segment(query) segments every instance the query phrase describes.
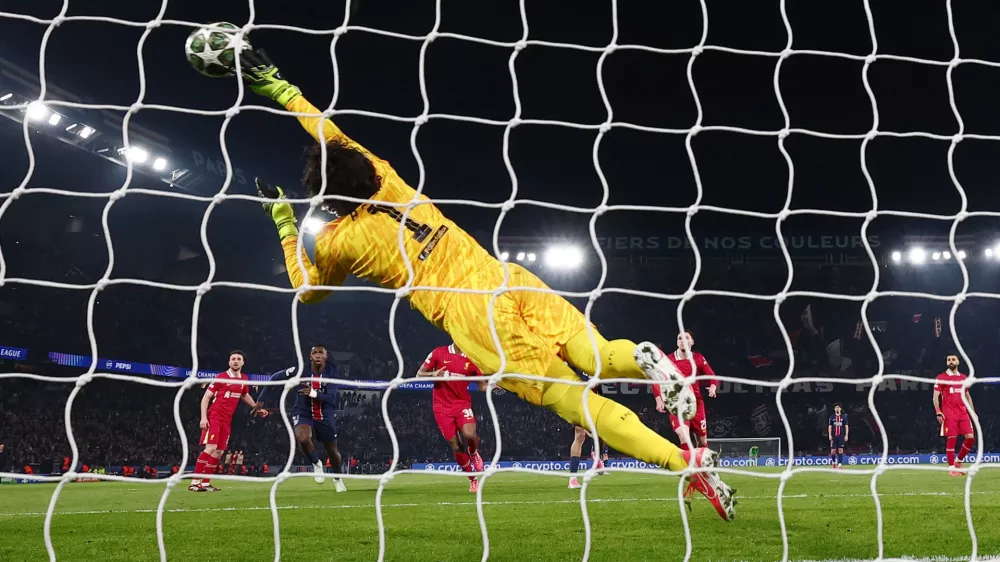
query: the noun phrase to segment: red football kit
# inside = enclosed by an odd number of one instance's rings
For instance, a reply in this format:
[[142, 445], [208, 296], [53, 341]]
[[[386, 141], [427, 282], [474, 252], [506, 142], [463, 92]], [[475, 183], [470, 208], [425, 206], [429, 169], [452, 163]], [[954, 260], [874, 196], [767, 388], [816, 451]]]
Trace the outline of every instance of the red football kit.
[[[691, 361], [676, 351], [666, 356], [673, 363], [684, 377], [699, 376], [709, 376], [714, 377], [715, 373], [703, 355], [697, 352], [692, 352], [691, 357], [694, 361], [695, 372], [692, 371]], [[703, 398], [700, 386], [696, 383], [691, 386], [696, 399], [697, 408], [695, 416], [690, 420], [686, 424], [694, 435], [707, 437], [707, 421]], [[672, 427], [676, 431], [683, 422], [671, 412], [670, 417]], [[707, 386], [718, 385], [717, 380], [711, 379], [707, 381]], [[660, 392], [660, 386], [654, 385], [654, 392]]]
[[[954, 437], [962, 436], [973, 433], [971, 418], [963, 400], [965, 389], [961, 384], [943, 384], [939, 383], [935, 385], [934, 390], [941, 393], [941, 411], [944, 417], [944, 423], [941, 429], [941, 436]], [[964, 382], [967, 376], [961, 373], [953, 375], [946, 371], [935, 377], [939, 381], [950, 381], [960, 383]]]
[[[472, 410], [471, 397], [468, 391], [469, 382], [459, 381], [435, 381], [433, 391], [433, 410], [435, 419], [443, 436], [449, 440], [455, 436], [461, 426], [476, 421]], [[465, 354], [458, 353], [453, 345], [434, 348], [423, 364], [423, 370], [428, 371], [444, 370], [448, 376], [482, 376], [481, 372]]]
[[[200, 443], [203, 445], [212, 444], [216, 445], [218, 449], [223, 450], [227, 448], [231, 432], [231, 423], [233, 415], [244, 394], [248, 392], [249, 386], [245, 384], [233, 384], [223, 381], [215, 381], [207, 389], [215, 393], [208, 409], [208, 427], [202, 430]], [[241, 373], [236, 376], [227, 370], [215, 377], [221, 379], [248, 380], [245, 374]]]

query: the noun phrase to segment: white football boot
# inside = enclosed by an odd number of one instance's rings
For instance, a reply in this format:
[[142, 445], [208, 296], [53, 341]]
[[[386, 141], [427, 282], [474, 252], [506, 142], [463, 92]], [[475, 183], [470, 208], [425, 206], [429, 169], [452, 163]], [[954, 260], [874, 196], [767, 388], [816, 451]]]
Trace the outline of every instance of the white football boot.
[[694, 393], [690, 386], [683, 383], [684, 377], [666, 355], [655, 345], [649, 342], [643, 342], [638, 344], [634, 353], [635, 361], [643, 370], [649, 379], [664, 382], [660, 386], [661, 394], [666, 410], [684, 420], [689, 420], [695, 417], [697, 405]]
[[315, 482], [321, 484], [325, 482], [325, 471], [324, 466], [321, 460], [316, 462], [313, 466], [314, 478]]

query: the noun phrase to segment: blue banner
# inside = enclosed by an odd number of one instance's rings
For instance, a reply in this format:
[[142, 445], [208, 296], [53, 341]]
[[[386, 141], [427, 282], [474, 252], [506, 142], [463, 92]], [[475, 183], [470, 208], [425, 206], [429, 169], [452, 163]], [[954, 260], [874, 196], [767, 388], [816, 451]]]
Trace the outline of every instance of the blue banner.
[[[123, 360], [102, 358], [97, 359], [97, 370], [109, 372], [120, 372], [144, 375], [151, 375], [174, 378], [184, 378], [190, 376], [192, 370], [178, 367], [135, 362]], [[54, 352], [50, 352], [48, 356], [51, 361], [59, 365], [84, 368], [89, 368], [92, 359], [91, 355], [78, 355]], [[198, 370], [196, 378], [213, 378], [218, 375], [219, 371]], [[270, 375], [262, 374], [248, 374], [248, 378], [255, 381], [268, 380]]]
[[[720, 459], [719, 466], [736, 468], [761, 466], [766, 467], [788, 466], [787, 457], [761, 456], [756, 459], [745, 457], [728, 457]], [[519, 460], [498, 462], [500, 468], [520, 468], [537, 470], [568, 471], [571, 462], [567, 460]], [[946, 454], [889, 455], [886, 464], [898, 465], [917, 464], [947, 464]], [[844, 463], [849, 466], [868, 466], [881, 464], [881, 455], [844, 455]], [[454, 472], [462, 470], [454, 461], [444, 463], [413, 463], [412, 468], [416, 470]], [[605, 465], [610, 468], [659, 468], [658, 466], [633, 459], [610, 459]], [[830, 456], [796, 456], [792, 466], [829, 466]], [[1000, 463], [1000, 453], [983, 453], [983, 463]], [[589, 461], [581, 461], [579, 470], [588, 470]], [[966, 464], [975, 460], [975, 451], [965, 458]], [[484, 459], [488, 464], [490, 459]]]
[[[106, 372], [119, 372], [142, 375], [152, 375], [173, 378], [185, 378], [191, 375], [191, 370], [180, 367], [160, 365], [99, 357], [97, 363], [97, 369]], [[51, 352], [47, 355], [51, 361], [59, 365], [83, 368], [89, 368], [92, 357], [88, 355], [79, 355], [55, 352]], [[429, 381], [419, 381], [401, 383], [396, 389], [403, 390], [415, 390], [424, 391], [433, 389], [434, 382]], [[219, 375], [219, 371], [198, 370], [196, 378], [213, 378]], [[269, 380], [270, 374], [257, 374], [247, 373], [248, 378], [253, 381], [264, 381]], [[366, 380], [359, 380], [358, 383], [367, 383], [388, 386], [389, 381]], [[23, 352], [23, 356], [27, 356], [27, 350], [0, 347], [0, 358], [4, 357], [3, 350], [10, 350]], [[473, 381], [469, 386], [470, 393], [478, 390], [477, 384]], [[342, 385], [346, 389], [351, 387]]]
[[27, 358], [28, 350], [24, 348], [17, 348], [4, 346], [0, 346], [0, 359], [17, 360], [23, 360]]

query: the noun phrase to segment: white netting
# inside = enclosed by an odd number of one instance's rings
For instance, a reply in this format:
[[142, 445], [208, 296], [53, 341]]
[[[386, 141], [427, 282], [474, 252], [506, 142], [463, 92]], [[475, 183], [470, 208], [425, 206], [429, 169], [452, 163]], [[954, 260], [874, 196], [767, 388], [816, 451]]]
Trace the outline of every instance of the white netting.
[[[499, 256], [499, 230], [507, 213], [516, 206], [534, 206], [590, 215], [590, 237], [601, 263], [601, 280], [591, 292], [558, 294], [589, 299], [585, 310], [588, 320], [595, 302], [603, 294], [616, 293], [679, 301], [676, 320], [682, 332], [684, 305], [697, 295], [712, 295], [774, 302], [773, 312], [791, 361], [784, 379], [774, 382], [719, 376], [722, 381], [775, 388], [777, 407], [785, 429], [790, 458], [783, 471], [774, 474], [721, 468], [719, 472], [780, 480], [776, 501], [782, 536], [782, 559], [788, 559], [788, 535], [782, 503], [786, 482], [798, 471], [832, 471], [827, 468], [795, 468], [792, 430], [783, 405], [784, 391], [795, 382], [842, 382], [841, 378], [792, 378], [795, 365], [790, 338], [778, 311], [786, 298], [800, 296], [860, 302], [865, 332], [879, 360], [877, 374], [864, 379], [850, 379], [851, 383], [871, 383], [868, 401], [882, 440], [882, 463], [871, 469], [850, 471], [850, 475], [868, 475], [876, 508], [879, 558], [884, 554], [883, 520], [877, 478], [895, 466], [887, 465], [888, 438], [874, 402], [876, 389], [886, 378], [927, 382], [931, 379], [886, 373], [866, 312], [873, 300], [885, 296], [907, 296], [951, 302], [951, 336], [971, 374], [964, 387], [980, 382], [1000, 380], [978, 378], [958, 338], [954, 320], [959, 305], [969, 296], [996, 298], [995, 294], [970, 292], [967, 266], [959, 259], [963, 282], [961, 292], [946, 296], [918, 292], [878, 291], [879, 267], [866, 233], [874, 218], [889, 215], [951, 222], [949, 246], [956, 256], [955, 232], [960, 222], [972, 216], [1000, 216], [997, 212], [968, 212], [965, 192], [954, 171], [954, 147], [965, 138], [1000, 140], [997, 136], [967, 134], [955, 100], [952, 77], [955, 68], [965, 63], [1000, 68], [1000, 63], [961, 58], [949, 0], [947, 4], [948, 28], [955, 49], [951, 60], [932, 60], [879, 53], [875, 23], [868, 0], [863, 1], [872, 50], [867, 56], [816, 50], [794, 50], [794, 35], [783, 0], [778, 3], [788, 42], [779, 53], [706, 45], [710, 25], [706, 0], [701, 0], [702, 34], [697, 44], [685, 49], [661, 49], [640, 45], [618, 45], [618, 4], [611, 0], [612, 36], [605, 48], [531, 40], [524, 0], [520, 0], [521, 38], [511, 43], [440, 31], [441, 1], [436, 1], [434, 25], [427, 34], [418, 36], [350, 25], [351, 8], [348, 1], [342, 24], [335, 29], [315, 29], [256, 23], [253, 0], [243, 30], [272, 29], [332, 37], [330, 47], [335, 89], [324, 116], [359, 115], [413, 124], [410, 146], [418, 167], [417, 192], [423, 192], [425, 172], [416, 138], [420, 127], [432, 120], [450, 120], [504, 127], [503, 157], [513, 188], [504, 203], [492, 204], [474, 200], [437, 200], [444, 203], [501, 209], [493, 233], [493, 251]], [[94, 284], [80, 285], [6, 276], [7, 266], [0, 255], [0, 284], [22, 284], [90, 292], [87, 313], [92, 360], [86, 373], [72, 379], [3, 372], [0, 378], [25, 377], [56, 383], [76, 383], [65, 406], [65, 423], [74, 467], [78, 466], [79, 454], [70, 417], [80, 388], [99, 377], [177, 389], [173, 412], [183, 451], [182, 467], [190, 458], [180, 407], [182, 393], [206, 379], [196, 379], [199, 307], [204, 293], [219, 286], [297, 294], [313, 289], [381, 291], [395, 296], [389, 317], [392, 325], [400, 301], [413, 291], [428, 289], [409, 285], [399, 290], [304, 286], [296, 290], [247, 283], [215, 281], [216, 262], [205, 231], [214, 206], [228, 199], [260, 200], [256, 197], [228, 193], [234, 173], [224, 138], [231, 119], [241, 111], [264, 111], [280, 115], [292, 114], [268, 107], [243, 105], [246, 92], [242, 83], [231, 109], [211, 111], [144, 103], [147, 85], [142, 48], [152, 30], [164, 25], [200, 28], [205, 22], [165, 20], [168, 1], [163, 0], [156, 18], [146, 22], [94, 16], [67, 16], [68, 0], [55, 18], [47, 19], [1, 11], [0, 17], [24, 20], [47, 26], [41, 44], [39, 66], [40, 88], [38, 100], [51, 106], [123, 111], [122, 138], [126, 151], [129, 146], [129, 121], [138, 110], [149, 109], [225, 117], [218, 139], [226, 167], [226, 180], [213, 197], [131, 188], [133, 169], [129, 160], [124, 185], [110, 193], [83, 193], [53, 188], [27, 188], [36, 165], [27, 118], [22, 128], [30, 166], [21, 183], [10, 193], [1, 195], [0, 218], [17, 198], [38, 193], [72, 197], [106, 198], [102, 220], [109, 261], [103, 277]], [[191, 327], [192, 376], [183, 382], [165, 382], [99, 371], [93, 318], [95, 302], [100, 291], [114, 284], [142, 285], [196, 294]], [[112, 206], [128, 192], [209, 202], [202, 221], [201, 239], [209, 264], [208, 277], [198, 286], [182, 286], [139, 279], [111, 278], [116, 256], [107, 217]], [[48, 99], [46, 83], [46, 47], [56, 27], [70, 21], [102, 22], [144, 29], [138, 44], [139, 94], [132, 105], [91, 104]], [[695, 272], [684, 294], [664, 294], [604, 287], [608, 267], [596, 233], [596, 220], [606, 212], [622, 210], [685, 214], [685, 230], [695, 256]], [[695, 290], [703, 264], [691, 227], [692, 218], [702, 210], [774, 220], [776, 237], [789, 273], [782, 290], [772, 296], [715, 290]], [[766, 213], [701, 204], [703, 193], [692, 138], [709, 130], [775, 138], [788, 169], [787, 197], [780, 213]], [[606, 133], [615, 127], [668, 135], [683, 135], [698, 193], [693, 205], [677, 207], [608, 204], [610, 189], [597, 152]], [[528, 124], [596, 131], [592, 161], [604, 191], [600, 206], [580, 207], [518, 198], [518, 177], [508, 152], [511, 130]], [[366, 33], [421, 43], [419, 79], [423, 110], [416, 116], [392, 115], [370, 111], [335, 109], [340, 87], [337, 62], [337, 40], [346, 33]], [[509, 120], [495, 120], [459, 115], [431, 113], [424, 67], [428, 45], [441, 37], [510, 50], [509, 67], [515, 111]], [[602, 68], [609, 54], [627, 49], [674, 55], [688, 55], [687, 78], [698, 114], [693, 124], [680, 130], [616, 121], [603, 81]], [[860, 78], [870, 100], [873, 120], [866, 134], [837, 134], [793, 127], [780, 88], [781, 67], [789, 57], [802, 55], [841, 58], [865, 63]], [[867, 144], [877, 137], [923, 137], [952, 143], [947, 162], [953, 184], [961, 199], [961, 210], [957, 214], [941, 215], [879, 209], [878, 194], [867, 166]], [[821, 215], [862, 219], [861, 238], [875, 274], [871, 288], [862, 296], [791, 290], [794, 267], [782, 231], [782, 223], [794, 215]], [[607, 117], [597, 124], [523, 118], [515, 61], [522, 50], [536, 46], [600, 53], [595, 74]], [[707, 51], [772, 58], [774, 93], [785, 122], [776, 131], [702, 125], [702, 108], [692, 71], [699, 55]], [[871, 194], [871, 209], [863, 213], [816, 209], [791, 209], [795, 166], [784, 144], [789, 135], [861, 140], [860, 165]], [[894, 60], [939, 67], [944, 71], [957, 130], [952, 136], [915, 131], [879, 131], [879, 107], [868, 77], [870, 65], [878, 60]], [[387, 406], [390, 394], [403, 382], [403, 360], [394, 330], [389, 333], [400, 368], [395, 379], [383, 385], [382, 413], [393, 445], [393, 462], [388, 472], [380, 476], [348, 475], [344, 478], [377, 479], [376, 509], [379, 535], [379, 561], [385, 557], [386, 540], [382, 509], [383, 488], [397, 475], [424, 471], [395, 470], [400, 451]], [[289, 389], [305, 380], [297, 320], [298, 300], [292, 299], [291, 316], [299, 372], [287, 382], [263, 383], [283, 386], [281, 411], [290, 442], [289, 459], [271, 487], [270, 504], [274, 527], [275, 561], [281, 558], [281, 539], [276, 494], [278, 486], [289, 477], [295, 445], [284, 399]], [[490, 537], [483, 506], [483, 491], [490, 476], [500, 472], [520, 472], [562, 477], [563, 473], [519, 468], [497, 468], [503, 442], [491, 391], [486, 394], [497, 446], [475, 500], [483, 539], [483, 561], [489, 557]], [[73, 469], [60, 476], [26, 476], [35, 480], [57, 482], [45, 515], [44, 540], [50, 559], [56, 560], [50, 532], [56, 503], [65, 484], [79, 476]], [[163, 524], [164, 507], [173, 487], [193, 474], [183, 472], [169, 477], [155, 515], [160, 560], [167, 560]], [[981, 446], [965, 483], [965, 514], [972, 543], [971, 559], [977, 559], [978, 547], [970, 506], [972, 480], [983, 464]], [[597, 472], [593, 467], [585, 473], [579, 499], [586, 533], [583, 560], [589, 559], [592, 529], [586, 503], [588, 484]], [[678, 506], [684, 525], [687, 561], [692, 553], [691, 533], [682, 501], [682, 481], [678, 481]], [[503, 377], [527, 375], [505, 373], [502, 365], [499, 373], [485, 378], [492, 390]], [[308, 219], [323, 197], [291, 201], [310, 204]], [[617, 471], [665, 475], [662, 471], [643, 469], [608, 469]], [[585, 400], [584, 407], [593, 437], [599, 438]], [[224, 475], [212, 478], [253, 481], [258, 478]], [[905, 466], [909, 469], [948, 470], [945, 466]], [[26, 103], [1, 108], [5, 111], [24, 111]], [[115, 475], [91, 475], [102, 480], [127, 480]], [[334, 380], [344, 386], [364, 386], [356, 381]], [[979, 420], [973, 416], [976, 434], [983, 435]], [[583, 384], [590, 390], [600, 382], [595, 378]], [[399, 229], [399, 245], [403, 246], [404, 220]], [[418, 202], [407, 203], [404, 217]], [[491, 318], [494, 343], [500, 347]], [[126, 479], [156, 485], [161, 482]], [[504, 293], [506, 284], [492, 294]]]

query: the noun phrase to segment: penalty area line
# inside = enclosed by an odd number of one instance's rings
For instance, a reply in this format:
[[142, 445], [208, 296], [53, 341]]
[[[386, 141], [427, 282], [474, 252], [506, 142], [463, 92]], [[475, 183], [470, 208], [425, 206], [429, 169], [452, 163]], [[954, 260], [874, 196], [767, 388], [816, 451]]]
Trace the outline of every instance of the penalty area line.
[[[246, 506], [242, 507], [166, 508], [163, 513], [201, 513], [250, 511], [271, 511], [269, 506]], [[484, 506], [540, 505], [579, 504], [579, 497], [570, 499], [482, 501]], [[278, 506], [277, 510], [329, 510], [352, 509], [375, 509], [375, 503], [361, 504], [317, 505], [292, 505]], [[476, 501], [445, 501], [424, 503], [383, 503], [382, 508], [442, 507], [451, 506], [476, 506]], [[136, 509], [116, 510], [101, 510], [56, 511], [54, 515], [147, 514], [155, 514], [157, 509]], [[639, 502], [677, 502], [678, 498], [592, 498], [587, 500], [588, 504]], [[871, 494], [791, 494], [782, 496], [785, 499], [871, 498]], [[964, 496], [964, 493], [952, 492], [903, 492], [901, 493], [880, 493], [879, 497]], [[0, 514], [2, 518], [25, 517], [44, 517], [47, 512], [11, 512]], [[751, 500], [762, 500], [775, 501], [776, 495], [737, 496], [740, 501]], [[972, 492], [971, 495], [995, 495], [1000, 494], [1000, 490]]]

